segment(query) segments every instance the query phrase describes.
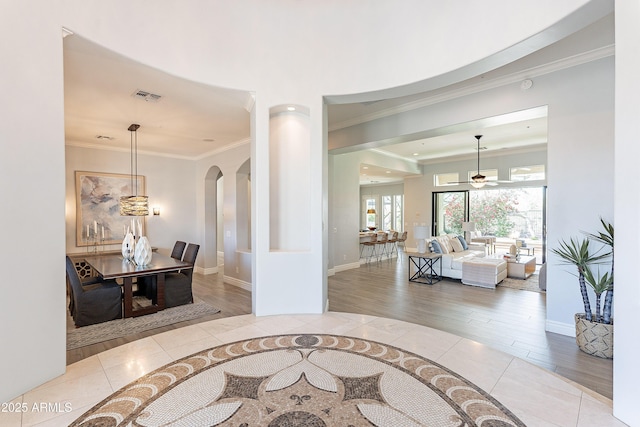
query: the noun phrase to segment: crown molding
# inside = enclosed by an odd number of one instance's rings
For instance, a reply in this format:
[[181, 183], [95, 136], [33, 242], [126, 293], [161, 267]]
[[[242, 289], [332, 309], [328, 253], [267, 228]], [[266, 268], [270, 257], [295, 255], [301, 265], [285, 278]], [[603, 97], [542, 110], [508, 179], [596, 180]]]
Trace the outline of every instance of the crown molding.
[[336, 123], [329, 127], [330, 132], [398, 114], [477, 93], [487, 90], [519, 82], [525, 79], [529, 79], [559, 71], [615, 55], [615, 45], [609, 45], [603, 47], [524, 70], [481, 82], [433, 96], [428, 96], [419, 100], [403, 104], [348, 120]]
[[220, 154], [225, 152], [251, 143], [251, 138], [247, 138], [228, 144], [223, 147], [210, 151], [201, 155], [194, 157], [193, 160], [201, 160], [207, 157], [214, 155]]
[[[242, 140], [231, 143], [224, 146], [196, 156], [189, 156], [144, 150], [138, 150], [138, 154], [142, 154], [146, 155], [184, 160], [197, 161], [213, 155], [217, 155], [238, 147], [249, 144], [251, 140], [250, 137]], [[116, 152], [120, 152], [130, 154], [130, 148], [112, 147], [91, 143], [73, 141], [71, 142], [66, 142], [64, 146], [71, 146], [75, 147]]]

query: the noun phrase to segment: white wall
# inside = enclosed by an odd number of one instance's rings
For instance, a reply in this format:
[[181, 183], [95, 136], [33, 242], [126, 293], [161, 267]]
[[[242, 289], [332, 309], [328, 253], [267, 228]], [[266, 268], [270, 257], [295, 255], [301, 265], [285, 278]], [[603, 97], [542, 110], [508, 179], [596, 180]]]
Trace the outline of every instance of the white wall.
[[[548, 212], [548, 241], [550, 246], [554, 246], [559, 238], [580, 234], [580, 230], [595, 230], [598, 226], [600, 217], [613, 218], [613, 181], [601, 177], [611, 177], [613, 173], [613, 58], [610, 57], [535, 78], [533, 88], [523, 92], [517, 84], [511, 84], [366, 123], [330, 132], [330, 145], [344, 147], [345, 141], [350, 141], [353, 145], [369, 143], [367, 136], [382, 140], [401, 135], [430, 130], [531, 108], [548, 105], [548, 150], [547, 154]], [[581, 311], [581, 298], [576, 284], [565, 285], [574, 278], [550, 256], [547, 272], [547, 328], [555, 332], [570, 334], [573, 329], [573, 313]], [[465, 163], [425, 165], [425, 177], [405, 179], [405, 223], [431, 223], [431, 195], [434, 172], [448, 172], [458, 170], [464, 178], [467, 171], [476, 168], [472, 160]], [[533, 152], [529, 155], [515, 156], [511, 160], [488, 156], [482, 160], [481, 168], [498, 168], [506, 170], [512, 161], [519, 166], [530, 160], [535, 164], [544, 159], [539, 153]], [[338, 165], [337, 158], [334, 167], [355, 167], [355, 163]], [[341, 242], [334, 242], [336, 251], [341, 249]], [[360, 200], [352, 200], [354, 207]], [[337, 187], [334, 191], [347, 191]], [[410, 234], [407, 241], [413, 241]]]
[[[0, 54], [3, 59], [0, 81], [2, 116], [0, 123], [0, 192], [4, 208], [0, 217], [3, 227], [3, 243], [0, 255], [11, 264], [4, 270], [0, 311], [0, 328], [2, 348], [0, 355], [0, 402], [8, 402], [23, 392], [65, 372], [66, 356], [66, 308], [64, 255], [65, 251], [65, 201], [62, 42], [59, 23], [61, 17], [56, 4], [43, 2], [39, 4], [3, 2], [0, 23], [12, 40], [0, 43]], [[31, 13], [36, 7], [38, 14]]]
[[[249, 158], [250, 145], [247, 140], [228, 150], [217, 152], [195, 162], [196, 164], [193, 186], [197, 200], [195, 209], [196, 221], [195, 227], [202, 233], [205, 228], [205, 195], [206, 187], [205, 182], [210, 170], [219, 170], [223, 173], [222, 185], [223, 205], [217, 207], [222, 213], [223, 223], [221, 231], [223, 235], [223, 247], [216, 250], [224, 252], [224, 281], [246, 288], [251, 284], [251, 265], [250, 260], [251, 254], [244, 249], [239, 251], [237, 241], [237, 222], [238, 206], [236, 185], [237, 181], [237, 172]], [[211, 251], [215, 241], [206, 241], [200, 250]], [[201, 266], [207, 271], [217, 265], [211, 260], [211, 264]]]
[[616, 183], [614, 199], [616, 236], [615, 245], [615, 328], [614, 345], [615, 349], [613, 383], [614, 405], [614, 415], [629, 424], [635, 426], [640, 425], [638, 412], [640, 373], [638, 366], [638, 354], [640, 354], [640, 342], [638, 338], [637, 317], [640, 310], [640, 287], [638, 283], [638, 266], [640, 262], [640, 252], [637, 248], [640, 237], [640, 229], [637, 225], [640, 221], [640, 194], [635, 177], [637, 173], [640, 154], [640, 145], [636, 143], [640, 130], [640, 105], [638, 101], [640, 94], [640, 63], [638, 59], [640, 48], [640, 34], [638, 30], [638, 16], [640, 16], [640, 3], [636, 1], [624, 2], [616, 2], [616, 37], [615, 166], [613, 177]]
[[[270, 107], [290, 103], [310, 106], [310, 202], [312, 241], [323, 242], [326, 234], [325, 186], [326, 173], [324, 95], [377, 91], [404, 86], [401, 90], [415, 90], [408, 83], [423, 81], [422, 87], [436, 87], [489, 70], [550, 43], [612, 10], [612, 2], [579, 0], [529, 0], [516, 3], [506, 0], [466, 4], [464, 15], [456, 2], [405, 0], [398, 2], [329, 1], [312, 3], [291, 1], [267, 2], [260, 0], [168, 1], [151, 8], [145, 0], [117, 0], [105, 2], [35, 0], [28, 2], [4, 2], [0, 22], [11, 40], [0, 47], [4, 62], [13, 66], [3, 68], [0, 81], [4, 116], [0, 126], [1, 143], [11, 145], [11, 157], [3, 153], [3, 192], [21, 208], [5, 212], [4, 222], [11, 224], [4, 237], [12, 243], [2, 252], [8, 260], [16, 253], [27, 253], [36, 239], [42, 254], [35, 272], [30, 258], [16, 258], [5, 279], [7, 283], [21, 282], [25, 271], [30, 271], [30, 288], [11, 287], [1, 302], [4, 345], [13, 350], [0, 355], [1, 400], [5, 401], [64, 370], [64, 292], [59, 292], [64, 279], [64, 158], [62, 64], [62, 26], [114, 51], [177, 76], [207, 84], [256, 91], [252, 144], [252, 210], [262, 217], [253, 216], [253, 282], [261, 282], [255, 313], [322, 312], [326, 290], [326, 269], [323, 243], [306, 254], [269, 255], [269, 245], [268, 202], [269, 191], [268, 114]], [[197, 227], [202, 228], [203, 179], [205, 172], [200, 167], [196, 180]], [[48, 209], [46, 225], [30, 235], [28, 225], [41, 222], [43, 205]], [[310, 277], [301, 288], [301, 272]], [[43, 189], [37, 198], [32, 196], [34, 189]], [[295, 290], [297, 298], [289, 298], [288, 290]], [[40, 358], [44, 347], [47, 351], [47, 361]], [[462, 33], [459, 28], [474, 28]]]
[[[176, 240], [182, 240], [187, 242], [200, 243], [201, 237], [198, 232], [195, 213], [196, 205], [194, 161], [184, 160], [138, 153], [138, 173], [146, 178], [146, 194], [149, 198], [149, 206], [161, 206], [161, 216], [146, 216], [147, 235], [152, 246], [157, 247], [159, 252], [169, 254]], [[66, 251], [70, 253], [87, 251], [85, 247], [76, 247], [76, 216], [75, 171], [88, 171], [95, 172], [129, 174], [130, 168], [130, 157], [128, 153], [71, 146], [66, 146], [66, 160], [66, 214], [65, 218], [66, 230]], [[117, 244], [107, 249], [120, 249]]]

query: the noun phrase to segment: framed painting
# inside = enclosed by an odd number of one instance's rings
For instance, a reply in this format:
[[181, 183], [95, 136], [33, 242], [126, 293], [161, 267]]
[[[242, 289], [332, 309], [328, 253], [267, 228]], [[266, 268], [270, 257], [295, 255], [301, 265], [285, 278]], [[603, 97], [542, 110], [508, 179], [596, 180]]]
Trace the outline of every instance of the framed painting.
[[[105, 245], [120, 244], [126, 231], [132, 226], [132, 221], [139, 221], [145, 235], [146, 217], [121, 216], [119, 206], [120, 197], [134, 194], [130, 175], [92, 172], [75, 171], [76, 183], [76, 246], [90, 246], [96, 244]], [[145, 194], [145, 177], [138, 175], [137, 194]]]

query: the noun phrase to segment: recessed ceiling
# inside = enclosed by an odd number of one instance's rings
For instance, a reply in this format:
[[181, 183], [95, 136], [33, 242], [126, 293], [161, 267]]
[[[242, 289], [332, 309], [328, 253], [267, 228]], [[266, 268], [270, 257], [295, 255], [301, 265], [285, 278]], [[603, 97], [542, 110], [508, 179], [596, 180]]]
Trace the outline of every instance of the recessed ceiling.
[[196, 158], [248, 140], [250, 136], [250, 116], [246, 108], [253, 101], [249, 92], [213, 87], [178, 78], [119, 55], [75, 35], [64, 37], [65, 129], [65, 140], [68, 145], [73, 145], [120, 150], [130, 150], [130, 135], [127, 129], [131, 123], [141, 124], [138, 133], [138, 146], [141, 153], [149, 153], [186, 158]]

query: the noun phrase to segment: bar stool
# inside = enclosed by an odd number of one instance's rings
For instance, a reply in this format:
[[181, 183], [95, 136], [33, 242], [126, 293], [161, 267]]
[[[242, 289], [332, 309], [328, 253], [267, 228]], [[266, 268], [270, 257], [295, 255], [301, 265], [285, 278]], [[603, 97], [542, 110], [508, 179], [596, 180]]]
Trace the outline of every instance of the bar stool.
[[406, 231], [404, 231], [400, 237], [398, 239], [396, 246], [397, 248], [401, 243], [404, 251], [405, 251], [405, 241], [407, 240], [407, 236], [408, 232]]
[[379, 262], [386, 253], [387, 255], [386, 246], [387, 248], [388, 238], [388, 233], [384, 232], [385, 233], [378, 233], [378, 236], [376, 242], [376, 246], [381, 246], [381, 251], [379, 252], [377, 258]]
[[388, 240], [387, 242], [391, 245], [391, 247], [388, 252], [388, 257], [392, 256], [391, 255], [391, 251], [395, 250], [396, 255], [398, 256], [398, 249], [397, 245], [398, 239], [398, 234], [400, 234], [396, 231], [392, 231], [394, 232], [391, 232], [391, 236]]
[[360, 244], [363, 246], [362, 249], [367, 248], [369, 248], [369, 254], [367, 257], [367, 262], [370, 262], [372, 256], [376, 254], [377, 237], [377, 233], [374, 233], [370, 236], [370, 240], [365, 241]]

